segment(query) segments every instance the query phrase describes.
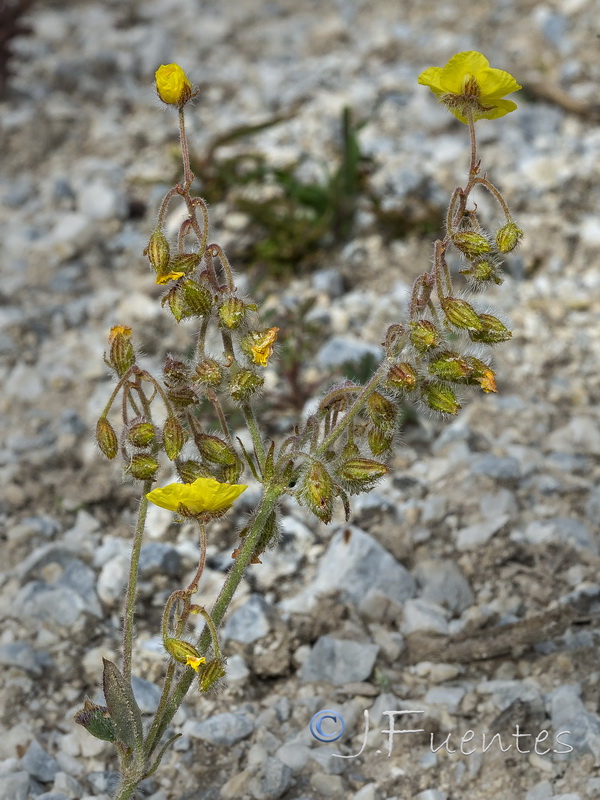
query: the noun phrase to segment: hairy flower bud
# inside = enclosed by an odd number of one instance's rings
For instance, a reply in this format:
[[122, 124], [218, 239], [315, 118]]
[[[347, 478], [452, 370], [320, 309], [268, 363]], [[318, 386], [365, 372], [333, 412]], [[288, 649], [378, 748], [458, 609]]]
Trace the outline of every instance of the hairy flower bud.
[[206, 478], [210, 478], [211, 474], [209, 470], [199, 462], [191, 459], [182, 462], [178, 462], [176, 466], [179, 476], [184, 483], [191, 484], [198, 478], [202, 477]]
[[454, 245], [468, 258], [475, 258], [484, 254], [490, 252], [491, 248], [490, 244], [485, 236], [474, 231], [458, 231], [453, 234], [451, 238]]
[[206, 663], [206, 658], [202, 656], [194, 646], [187, 642], [174, 638], [168, 637], [163, 640], [164, 647], [174, 660], [191, 667], [197, 672], [200, 666]]
[[381, 429], [374, 427], [370, 427], [367, 433], [367, 440], [369, 448], [374, 455], [379, 456], [389, 451], [392, 445], [394, 438], [393, 433], [384, 433]]
[[184, 316], [188, 317], [193, 316], [207, 316], [211, 311], [213, 299], [211, 293], [208, 288], [198, 283], [190, 278], [181, 281], [181, 290], [184, 303]]
[[169, 270], [172, 272], [179, 272], [186, 275], [194, 271], [200, 262], [200, 258], [198, 253], [181, 253], [171, 259], [169, 266]]
[[321, 520], [327, 524], [331, 521], [332, 515], [334, 492], [334, 485], [332, 479], [324, 465], [318, 461], [313, 461], [310, 465], [301, 482], [300, 489], [300, 495], [310, 510]]
[[466, 359], [462, 358], [459, 353], [452, 351], [446, 351], [441, 353], [429, 363], [429, 372], [433, 375], [444, 380], [459, 382], [463, 381], [469, 376], [470, 372], [469, 366]]
[[395, 404], [378, 392], [373, 392], [369, 397], [367, 401], [367, 413], [374, 427], [385, 433], [389, 433], [395, 429], [397, 414], [397, 408]]
[[205, 358], [196, 366], [195, 375], [194, 377], [202, 384], [211, 387], [219, 386], [223, 376], [223, 370], [220, 364], [213, 358]]
[[171, 462], [177, 458], [186, 440], [186, 435], [179, 421], [173, 416], [169, 416], [165, 422], [162, 435], [165, 452]]
[[497, 391], [494, 372], [489, 365], [477, 358], [468, 355], [465, 359], [469, 369], [468, 383], [473, 384], [479, 384], [482, 389], [485, 393], [495, 392]]
[[229, 391], [232, 398], [237, 402], [246, 402], [264, 383], [264, 378], [249, 369], [240, 369], [231, 379], [229, 385]]
[[508, 253], [515, 249], [515, 248], [523, 237], [523, 231], [512, 221], [507, 223], [498, 230], [496, 234], [496, 244], [499, 251], [504, 254]]
[[475, 284], [494, 283], [500, 286], [504, 281], [498, 271], [498, 266], [494, 263], [492, 259], [486, 257], [473, 261], [467, 269], [460, 270], [460, 273], [471, 279]]
[[187, 364], [169, 355], [166, 357], [163, 369], [163, 374], [165, 382], [168, 387], [172, 387], [184, 385], [189, 381], [189, 369]]
[[233, 295], [224, 300], [218, 309], [218, 315], [221, 326], [230, 330], [237, 329], [244, 321], [246, 315], [247, 305], [241, 300]]
[[201, 692], [206, 692], [218, 681], [226, 675], [225, 665], [223, 659], [213, 658], [201, 667], [201, 668], [198, 672], [198, 683]]
[[341, 465], [337, 472], [339, 477], [348, 487], [351, 493], [356, 493], [370, 488], [376, 480], [389, 472], [387, 466], [379, 462], [365, 458], [355, 458], [347, 461]]
[[144, 253], [148, 258], [158, 278], [171, 270], [169, 270], [170, 256], [170, 251], [169, 244], [163, 232], [160, 228], [156, 228], [150, 237], [148, 245]]
[[401, 390], [412, 391], [417, 384], [417, 374], [415, 368], [407, 362], [402, 362], [392, 366], [388, 372], [385, 385], [392, 389]]
[[506, 341], [512, 337], [512, 333], [499, 319], [492, 315], [486, 314], [480, 314], [479, 317], [482, 327], [479, 331], [469, 331], [469, 335], [472, 341], [488, 344], [496, 344]]
[[410, 339], [412, 344], [418, 352], [423, 352], [438, 346], [441, 341], [441, 334], [433, 322], [423, 319], [410, 323]]
[[455, 415], [460, 410], [461, 406], [451, 388], [441, 383], [430, 383], [424, 389], [423, 394], [423, 398], [429, 407], [433, 410], [442, 413]]
[[483, 326], [476, 311], [467, 301], [456, 298], [447, 297], [441, 301], [441, 305], [448, 322], [458, 328], [477, 331], [482, 330]]
[[153, 424], [149, 422], [140, 422], [131, 426], [127, 434], [127, 441], [135, 447], [143, 448], [152, 444], [155, 440], [156, 432]]
[[113, 427], [105, 417], [101, 417], [98, 421], [96, 427], [96, 439], [99, 447], [102, 452], [108, 459], [112, 459], [116, 457], [118, 450], [118, 441], [116, 433]]
[[218, 437], [206, 434], [196, 434], [194, 438], [197, 446], [200, 453], [207, 461], [224, 466], [236, 464], [237, 456], [231, 447], [224, 441]]
[[119, 377], [122, 377], [135, 362], [135, 355], [131, 339], [132, 329], [128, 326], [118, 325], [111, 328], [109, 336], [109, 341], [110, 351], [107, 363], [113, 368]]
[[135, 478], [141, 480], [153, 480], [159, 467], [157, 459], [150, 455], [137, 453], [131, 457], [131, 460], [126, 470]]
[[189, 386], [184, 385], [180, 386], [175, 386], [168, 389], [167, 396], [172, 404], [177, 409], [183, 409], [198, 402], [198, 399], [194, 391]]

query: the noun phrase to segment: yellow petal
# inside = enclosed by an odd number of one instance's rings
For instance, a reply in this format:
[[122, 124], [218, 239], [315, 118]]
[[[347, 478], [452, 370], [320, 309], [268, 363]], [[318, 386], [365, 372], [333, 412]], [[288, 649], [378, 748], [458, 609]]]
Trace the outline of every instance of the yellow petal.
[[245, 485], [221, 483], [211, 478], [199, 478], [190, 484], [173, 483], [161, 488], [156, 488], [146, 495], [151, 502], [160, 507], [177, 512], [182, 505], [193, 514], [198, 514], [221, 511], [229, 507], [241, 494], [248, 487]]
[[442, 81], [442, 77], [443, 69], [439, 67], [430, 67], [421, 73], [418, 78], [418, 83], [427, 86], [436, 94], [445, 93], [447, 90], [443, 88]]
[[[479, 119], [483, 118], [488, 119], [497, 119], [516, 109], [517, 105], [513, 101], [500, 99], [495, 99], [488, 104], [494, 104], [490, 111], [477, 113], [474, 118]], [[485, 97], [484, 99], [484, 105], [485, 103]]]
[[178, 272], [176, 271], [167, 273], [157, 276], [156, 280], [156, 284], [163, 285], [173, 280], [177, 280], [186, 274], [183, 272]]
[[500, 98], [522, 88], [509, 73], [499, 69], [489, 68], [480, 72], [476, 77], [481, 88], [482, 94], [482, 101], [485, 105], [486, 100], [496, 98]]
[[183, 69], [179, 65], [174, 64], [161, 65], [155, 74], [156, 88], [160, 99], [167, 104], [180, 105], [186, 102], [191, 97], [192, 91], [191, 85]]
[[478, 73], [489, 68], [489, 63], [483, 55], [475, 51], [465, 51], [457, 54], [450, 59], [442, 71], [441, 82], [444, 91], [448, 93], [461, 94], [463, 90], [464, 79], [468, 76], [472, 75], [477, 79]]

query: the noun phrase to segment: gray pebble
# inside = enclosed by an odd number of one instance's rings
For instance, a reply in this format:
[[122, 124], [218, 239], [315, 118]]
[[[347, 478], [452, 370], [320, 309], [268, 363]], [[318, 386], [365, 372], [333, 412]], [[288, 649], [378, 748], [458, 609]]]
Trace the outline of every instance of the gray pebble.
[[172, 545], [160, 542], [150, 542], [142, 546], [139, 564], [139, 572], [141, 580], [146, 580], [155, 576], [165, 574], [174, 577], [178, 577], [181, 573], [182, 566], [181, 557], [179, 553]]
[[319, 367], [323, 369], [328, 369], [332, 367], [338, 367], [348, 363], [355, 363], [359, 362], [366, 356], [372, 356], [379, 364], [382, 354], [382, 349], [363, 340], [354, 338], [347, 336], [334, 336], [322, 346], [316, 356], [316, 362]]
[[328, 682], [336, 686], [341, 686], [349, 682], [366, 680], [370, 675], [376, 660], [379, 649], [377, 645], [360, 643], [353, 641], [336, 639], [329, 636], [321, 636], [313, 647], [309, 656], [301, 666], [300, 677], [303, 682], [320, 681]]
[[413, 573], [417, 583], [419, 596], [434, 603], [441, 605], [456, 613], [461, 612], [474, 603], [474, 595], [466, 579], [460, 569], [454, 561], [446, 560], [440, 561], [429, 559], [418, 564]]
[[55, 776], [61, 769], [59, 763], [51, 756], [46, 752], [36, 739], [32, 740], [21, 760], [21, 764], [30, 776], [38, 780], [43, 783], [48, 783], [54, 780]]
[[10, 800], [28, 800], [29, 795], [30, 779], [27, 772], [17, 772], [5, 775], [0, 775], [0, 797]]
[[267, 758], [257, 774], [252, 777], [248, 784], [248, 788], [254, 800], [277, 800], [289, 789], [293, 782], [292, 771], [289, 766], [283, 763], [277, 758], [272, 756]]
[[184, 723], [183, 730], [189, 736], [207, 741], [212, 744], [230, 746], [250, 736], [254, 729], [254, 722], [247, 716], [241, 713], [225, 712], [208, 718], [201, 722], [194, 720], [189, 720]]
[[271, 607], [261, 595], [253, 594], [246, 600], [244, 604], [233, 612], [222, 629], [223, 640], [231, 639], [246, 644], [252, 643], [266, 636], [270, 629], [269, 617], [273, 612]]

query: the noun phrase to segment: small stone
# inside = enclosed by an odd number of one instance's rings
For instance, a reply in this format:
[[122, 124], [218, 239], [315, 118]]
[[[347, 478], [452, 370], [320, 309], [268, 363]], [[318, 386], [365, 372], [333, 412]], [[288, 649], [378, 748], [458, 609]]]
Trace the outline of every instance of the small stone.
[[140, 555], [139, 566], [139, 571], [140, 579], [145, 580], [149, 579], [157, 575], [168, 575], [172, 577], [177, 577], [181, 574], [182, 562], [180, 554], [172, 545], [160, 542], [150, 542], [142, 547]]
[[440, 705], [446, 707], [451, 713], [456, 712], [461, 701], [465, 694], [465, 689], [458, 687], [434, 687], [429, 689], [425, 696], [425, 702], [431, 705]]
[[403, 635], [407, 635], [416, 631], [430, 631], [444, 634], [448, 634], [448, 621], [446, 617], [446, 613], [442, 607], [436, 604], [423, 599], [410, 599], [405, 602], [401, 631]]
[[459, 530], [456, 535], [456, 545], [459, 550], [463, 551], [473, 549], [481, 546], [485, 544], [499, 531], [505, 526], [510, 519], [508, 515], [504, 514], [491, 519], [488, 519]]
[[268, 757], [256, 775], [249, 781], [248, 788], [252, 796], [256, 800], [278, 800], [287, 790], [293, 784], [292, 771], [289, 766], [283, 763], [277, 757]]
[[321, 636], [313, 646], [309, 658], [303, 663], [300, 673], [300, 677], [303, 682], [326, 681], [338, 687], [350, 682], [366, 680], [370, 675], [376, 660], [379, 649], [377, 645], [360, 643], [352, 641], [336, 639], [329, 636]]
[[471, 462], [471, 470], [474, 475], [483, 475], [495, 480], [511, 482], [519, 480], [521, 476], [521, 472], [519, 464], [516, 458], [512, 457], [501, 457], [489, 453], [476, 457]]
[[244, 604], [233, 612], [222, 629], [223, 640], [231, 639], [246, 644], [257, 641], [267, 635], [270, 629], [269, 616], [273, 614], [273, 609], [261, 595], [253, 594], [246, 600]]
[[415, 800], [447, 800], [447, 793], [437, 789], [428, 789], [416, 795]]
[[379, 363], [383, 355], [382, 347], [368, 343], [363, 340], [347, 336], [338, 335], [331, 338], [322, 346], [316, 356], [316, 363], [322, 369], [329, 369], [349, 363], [356, 364], [366, 357], [371, 357], [375, 363]]
[[369, 783], [362, 787], [353, 795], [352, 800], [380, 800], [381, 794], [378, 784], [374, 783]]
[[293, 743], [285, 744], [277, 750], [275, 754], [278, 759], [285, 764], [295, 773], [300, 772], [305, 766], [311, 756], [311, 749], [307, 746], [295, 742]]
[[103, 603], [109, 606], [113, 606], [121, 601], [127, 584], [130, 562], [130, 557], [124, 554], [118, 554], [104, 563], [98, 577], [96, 588], [98, 595]]
[[10, 800], [28, 800], [29, 794], [30, 779], [27, 772], [17, 772], [6, 775], [0, 775], [0, 797]]
[[162, 691], [160, 687], [149, 681], [134, 675], [132, 678], [132, 686], [135, 699], [140, 709], [143, 714], [150, 714], [154, 713], [158, 706]]
[[60, 770], [60, 766], [56, 760], [45, 751], [36, 739], [33, 739], [21, 760], [21, 764], [30, 776], [38, 780], [43, 783], [48, 783], [53, 781], [56, 775]]
[[330, 775], [322, 773], [314, 773], [310, 779], [310, 783], [313, 789], [317, 792], [319, 797], [330, 797], [341, 798], [343, 795], [343, 784], [340, 775]]
[[38, 651], [28, 642], [22, 641], [18, 641], [0, 645], [0, 665], [20, 668], [34, 676], [38, 677], [42, 674], [43, 668], [47, 668], [50, 664], [50, 658], [46, 653]]
[[212, 744], [230, 746], [250, 736], [254, 729], [254, 723], [250, 718], [240, 713], [225, 712], [210, 717], [203, 721], [189, 720], [185, 722], [183, 728], [185, 733], [193, 737], [207, 741]]
[[421, 590], [419, 594], [422, 598], [447, 608], [453, 612], [460, 613], [474, 603], [474, 595], [465, 577], [455, 562], [448, 560], [438, 561], [429, 559], [419, 563], [414, 571], [414, 576]]

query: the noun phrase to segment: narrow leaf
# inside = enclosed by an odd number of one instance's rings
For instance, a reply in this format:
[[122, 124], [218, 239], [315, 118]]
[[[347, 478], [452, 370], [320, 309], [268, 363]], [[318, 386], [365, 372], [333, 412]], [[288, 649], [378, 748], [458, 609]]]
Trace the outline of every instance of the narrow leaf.
[[107, 705], [118, 739], [134, 751], [140, 752], [143, 744], [143, 736], [141, 714], [134, 697], [131, 687], [126, 681], [114, 663], [103, 658], [104, 669], [103, 676], [103, 688]]

